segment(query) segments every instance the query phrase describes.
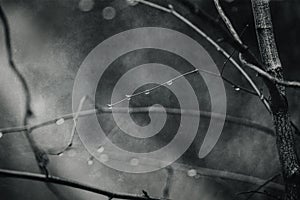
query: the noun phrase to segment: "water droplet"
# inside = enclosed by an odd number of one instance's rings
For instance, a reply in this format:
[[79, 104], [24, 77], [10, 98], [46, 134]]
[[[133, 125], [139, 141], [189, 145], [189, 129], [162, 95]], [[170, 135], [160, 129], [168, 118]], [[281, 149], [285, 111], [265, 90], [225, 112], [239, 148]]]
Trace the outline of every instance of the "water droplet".
[[59, 153], [58, 156], [61, 157], [65, 154], [62, 153]]
[[132, 6], [134, 6], [138, 4], [139, 3], [135, 0], [127, 0], [127, 3]]
[[194, 169], [192, 169], [187, 172], [187, 173], [189, 177], [193, 177], [197, 175], [197, 171]]
[[0, 138], [4, 137], [3, 136], [3, 133], [1, 131], [0, 133]]
[[139, 160], [136, 158], [134, 158], [130, 160], [130, 164], [133, 166], [138, 166], [139, 164]]
[[98, 148], [97, 151], [99, 153], [103, 153], [104, 151], [104, 147], [102, 146]]
[[131, 98], [133, 96], [131, 95], [126, 95], [125, 94], [126, 98]]
[[241, 89], [239, 87], [235, 87], [235, 91], [240, 91]]
[[64, 124], [65, 121], [64, 118], [62, 118], [58, 120], [57, 119], [56, 123], [58, 126]]
[[169, 86], [173, 84], [173, 83], [172, 79], [171, 81], [169, 81], [168, 80], [167, 85], [169, 85]]
[[113, 109], [112, 108], [112, 104], [107, 104], [109, 110]]
[[93, 165], [94, 163], [93, 159], [92, 158], [88, 160], [87, 163], [89, 166]]
[[150, 93], [149, 89], [148, 91], [147, 89], [145, 92], [145, 95], [149, 95]]
[[103, 154], [101, 155], [99, 160], [102, 162], [106, 162], [110, 159], [109, 158], [107, 154]]

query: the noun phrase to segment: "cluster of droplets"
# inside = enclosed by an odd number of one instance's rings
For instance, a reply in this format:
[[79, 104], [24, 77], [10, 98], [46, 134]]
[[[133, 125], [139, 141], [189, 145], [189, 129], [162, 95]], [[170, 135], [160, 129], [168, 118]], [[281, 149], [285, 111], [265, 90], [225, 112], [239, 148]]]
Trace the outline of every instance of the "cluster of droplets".
[[142, 95], [148, 95], [152, 92], [153, 92], [159, 88], [163, 86], [172, 86], [174, 82], [175, 81], [180, 78], [184, 77], [188, 75], [190, 75], [199, 71], [199, 69], [195, 69], [195, 70], [190, 71], [176, 77], [172, 79], [160, 84], [149, 89], [143, 90], [145, 91], [139, 92], [137, 93], [132, 95], [128, 94], [126, 94], [124, 99], [121, 99], [121, 100], [111, 104], [107, 104], [108, 108], [109, 109], [113, 109], [113, 107], [125, 101], [129, 101], [134, 97], [136, 97]]

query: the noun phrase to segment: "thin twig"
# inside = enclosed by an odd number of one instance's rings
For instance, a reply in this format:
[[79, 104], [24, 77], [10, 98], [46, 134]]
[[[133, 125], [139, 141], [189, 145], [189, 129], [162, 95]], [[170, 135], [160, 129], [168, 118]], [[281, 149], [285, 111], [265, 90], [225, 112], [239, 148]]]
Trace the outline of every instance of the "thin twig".
[[271, 75], [267, 72], [256, 66], [255, 65], [248, 62], [244, 59], [241, 53], [239, 54], [239, 58], [242, 64], [247, 67], [253, 70], [257, 73], [264, 78], [265, 78], [277, 84], [284, 86], [291, 87], [300, 88], [300, 82], [294, 81], [289, 81], [283, 80], [276, 78], [275, 77]]
[[[5, 43], [5, 48], [6, 48], [9, 65], [10, 67], [18, 78], [21, 84], [24, 91], [25, 97], [25, 112], [23, 118], [23, 125], [24, 125], [28, 124], [29, 118], [33, 116], [33, 113], [31, 107], [30, 108], [31, 102], [31, 96], [28, 84], [27, 83], [25, 78], [16, 66], [15, 62], [14, 62], [12, 49], [11, 40], [10, 27], [5, 13], [0, 3], [0, 18], [3, 24], [4, 29]], [[47, 174], [48, 174], [47, 165], [49, 161], [49, 159], [46, 154], [43, 150], [39, 148], [34, 139], [32, 138], [30, 130], [26, 129], [24, 129], [25, 135], [35, 156], [35, 158], [41, 171]]]
[[225, 14], [220, 4], [219, 0], [214, 0], [215, 5], [218, 12], [220, 16], [223, 20], [228, 29], [233, 37], [234, 37], [236, 41], [242, 45], [243, 45], [242, 41], [241, 41], [240, 37], [235, 30], [227, 16]]
[[167, 175], [166, 182], [163, 189], [163, 198], [168, 199], [170, 196], [171, 189], [173, 184], [172, 184], [173, 182], [174, 170], [172, 166], [169, 166], [165, 168], [167, 172]]
[[261, 100], [267, 109], [269, 111], [270, 111], [270, 107], [268, 102], [264, 97], [259, 89], [251, 78], [237, 62], [232, 58], [231, 58], [230, 54], [225, 51], [222, 47], [205, 33], [198, 27], [185, 17], [175, 10], [173, 5], [169, 4], [169, 8], [153, 3], [149, 1], [143, 0], [134, 0], [135, 2], [143, 4], [151, 7], [171, 14], [191, 28], [195, 31], [205, 39], [219, 52], [227, 59], [229, 59], [229, 60], [233, 65], [245, 78], [258, 95], [260, 97], [262, 97]]
[[[208, 118], [224, 118], [224, 115], [219, 113], [213, 113], [206, 111], [192, 110], [188, 109], [166, 108], [155, 107], [148, 109], [151, 107], [137, 107], [133, 108], [121, 107], [116, 107], [112, 108], [105, 106], [98, 106], [98, 109], [93, 109], [81, 111], [78, 114], [78, 118], [90, 116], [95, 114], [116, 113], [129, 113], [133, 114], [140, 113], [150, 113], [148, 112], [157, 113], [166, 113], [176, 115], [183, 115], [198, 116]], [[58, 120], [68, 121], [69, 120], [73, 120], [75, 114], [73, 113], [62, 116], [33, 125], [29, 125], [18, 127], [13, 127], [0, 129], [0, 131], [3, 135], [11, 133], [20, 132], [27, 130], [31, 130], [31, 131], [47, 126], [51, 125], [56, 124]], [[273, 130], [256, 122], [250, 120], [244, 119], [237, 117], [226, 115], [226, 121], [232, 123], [243, 126], [256, 129], [271, 135], [273, 135]]]
[[237, 194], [237, 195], [241, 195], [254, 194], [259, 194], [264, 195], [273, 199], [279, 200], [283, 200], [282, 199], [276, 196], [270, 194], [264, 191], [265, 192], [257, 191], [249, 191], [247, 192], [242, 192]]
[[17, 178], [30, 180], [56, 184], [66, 186], [83, 190], [99, 194], [110, 198], [129, 200], [161, 200], [160, 198], [156, 198], [146, 197], [143, 195], [137, 195], [127, 194], [115, 193], [104, 190], [88, 185], [78, 182], [59, 177], [49, 175], [48, 177], [42, 174], [38, 174], [34, 173], [11, 170], [0, 169], [0, 176], [5, 177]]
[[68, 141], [67, 145], [64, 146], [61, 150], [53, 152], [47, 152], [48, 154], [53, 155], [59, 155], [63, 153], [69, 149], [73, 144], [73, 142], [76, 130], [77, 122], [79, 116], [82, 109], [83, 105], [87, 98], [87, 96], [84, 96], [80, 101], [77, 111], [74, 116], [72, 120], [73, 120], [73, 126], [71, 131], [71, 135]]
[[254, 194], [258, 192], [264, 187], [278, 178], [281, 174], [276, 174], [276, 175], [267, 180], [261, 185], [255, 189], [250, 191], [242, 192], [241, 192], [236, 195], [244, 194], [248, 194], [246, 193], [251, 194], [245, 199], [248, 200], [253, 197]]

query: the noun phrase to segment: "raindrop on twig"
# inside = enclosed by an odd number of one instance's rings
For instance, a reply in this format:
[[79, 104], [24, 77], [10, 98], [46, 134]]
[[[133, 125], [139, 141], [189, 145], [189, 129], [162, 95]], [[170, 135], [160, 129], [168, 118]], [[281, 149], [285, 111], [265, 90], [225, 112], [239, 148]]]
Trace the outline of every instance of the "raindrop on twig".
[[169, 81], [168, 80], [167, 85], [169, 85], [169, 86], [173, 84], [173, 83], [172, 79], [171, 81]]
[[56, 123], [58, 126], [64, 124], [65, 121], [64, 118], [62, 118], [58, 120], [57, 119]]

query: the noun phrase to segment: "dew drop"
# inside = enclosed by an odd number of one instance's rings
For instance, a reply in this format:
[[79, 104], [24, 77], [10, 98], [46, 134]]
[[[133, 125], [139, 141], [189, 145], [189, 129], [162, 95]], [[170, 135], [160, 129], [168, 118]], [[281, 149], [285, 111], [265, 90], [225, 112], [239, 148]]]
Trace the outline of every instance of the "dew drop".
[[93, 160], [88, 160], [87, 164], [90, 166], [93, 165], [94, 161], [93, 163]]
[[138, 4], [139, 3], [135, 0], [127, 0], [127, 3], [132, 6], [134, 6]]
[[174, 9], [173, 5], [169, 4], [168, 3], [168, 7], [172, 10], [174, 10]]
[[113, 109], [112, 108], [112, 104], [107, 104], [109, 110]]
[[97, 151], [99, 153], [103, 153], [104, 151], [104, 147], [102, 146], [98, 148]]
[[0, 138], [4, 137], [3, 136], [3, 133], [1, 131], [0, 133]]
[[235, 91], [240, 91], [241, 89], [239, 87], [235, 87]]
[[149, 89], [148, 91], [147, 89], [144, 94], [147, 95], [151, 94], [150, 93]]
[[65, 154], [62, 153], [59, 153], [58, 156], [61, 157]]
[[167, 85], [169, 85], [169, 86], [173, 84], [173, 81], [169, 81], [168, 80]]
[[187, 175], [190, 177], [195, 177], [197, 175], [197, 171], [194, 169], [190, 169], [192, 170], [188, 170]]
[[58, 120], [57, 119], [56, 123], [58, 126], [64, 124], [65, 121], [64, 118], [62, 118]]

